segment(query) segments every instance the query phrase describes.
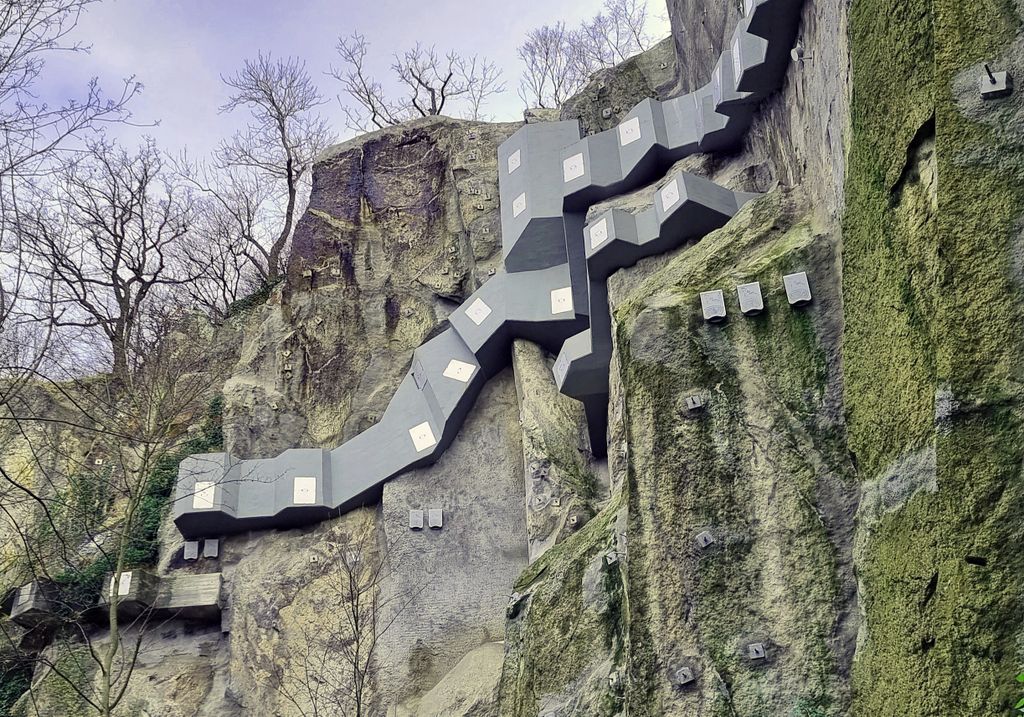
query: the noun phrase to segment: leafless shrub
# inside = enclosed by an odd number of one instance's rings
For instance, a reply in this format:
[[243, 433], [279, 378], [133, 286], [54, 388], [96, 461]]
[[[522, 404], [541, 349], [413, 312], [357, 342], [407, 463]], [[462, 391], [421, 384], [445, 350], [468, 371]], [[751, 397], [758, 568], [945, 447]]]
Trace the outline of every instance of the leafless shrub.
[[371, 678], [380, 642], [406, 608], [416, 599], [423, 588], [415, 588], [385, 597], [384, 584], [394, 573], [393, 557], [379, 547], [373, 519], [368, 518], [340, 540], [326, 541], [327, 553], [323, 558], [323, 579], [317, 582], [319, 599], [331, 607], [332, 617], [312, 629], [304, 630], [294, 649], [289, 650], [286, 661], [280, 661], [274, 666], [272, 686], [304, 717], [322, 717], [337, 715], [344, 717], [368, 717], [372, 712]]

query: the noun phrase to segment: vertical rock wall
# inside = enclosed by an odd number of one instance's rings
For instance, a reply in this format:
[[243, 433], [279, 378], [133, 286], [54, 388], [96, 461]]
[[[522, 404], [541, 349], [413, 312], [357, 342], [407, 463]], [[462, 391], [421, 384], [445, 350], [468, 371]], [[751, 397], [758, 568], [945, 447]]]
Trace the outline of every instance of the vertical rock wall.
[[[455, 442], [435, 465], [400, 476], [384, 485], [382, 523], [391, 575], [384, 588], [384, 600], [396, 608], [406, 604], [382, 638], [377, 678], [382, 715], [386, 707], [411, 702], [431, 689], [472, 650], [503, 639], [505, 610], [514, 581], [527, 564], [526, 524], [523, 486], [522, 443], [518, 423], [519, 411], [511, 370], [506, 370], [488, 382]], [[409, 509], [443, 509], [444, 528], [413, 531], [408, 528]], [[498, 663], [490, 674], [477, 674], [477, 679], [496, 684]]]
[[[841, 715], [850, 710], [849, 681], [858, 622], [853, 557], [857, 487], [847, 450], [844, 421], [842, 348], [843, 318], [840, 216], [843, 208], [848, 94], [845, 2], [826, 0], [805, 5], [800, 38], [814, 52], [814, 61], [790, 67], [782, 90], [763, 104], [742, 147], [732, 156], [693, 157], [680, 164], [737, 190], [769, 192], [722, 229], [670, 255], [652, 258], [613, 276], [610, 285], [616, 340], [616, 363], [612, 371], [610, 470], [611, 502], [583, 531], [550, 550], [524, 574], [516, 588], [527, 596], [509, 628], [500, 704], [501, 715]], [[682, 90], [705, 83], [733, 21], [734, 7], [681, 0], [670, 3]], [[815, 295], [814, 305], [802, 311], [790, 309], [781, 288], [782, 273], [808, 270]], [[700, 319], [698, 292], [722, 287], [734, 313], [724, 327], [709, 327]], [[762, 317], [743, 318], [733, 302], [736, 283], [760, 280], [768, 309]], [[631, 211], [650, 206], [654, 185], [606, 203]], [[684, 401], [699, 393], [709, 406], [704, 414], [688, 413]], [[766, 646], [767, 660], [749, 660], [746, 647], [756, 641]], [[694, 537], [706, 529], [716, 537], [712, 547], [701, 551]], [[683, 687], [676, 683], [679, 668], [689, 668], [697, 679]]]
[[844, 250], [844, 295], [849, 309], [844, 351], [851, 448], [857, 455], [865, 496], [860, 515], [857, 558], [864, 621], [854, 673], [855, 711], [860, 714], [1008, 714], [1021, 694], [1013, 675], [1020, 671], [1022, 599], [1018, 586], [1024, 533], [1018, 516], [1022, 498], [1020, 386], [1021, 346], [1020, 232], [1021, 194], [1020, 91], [1005, 100], [983, 101], [978, 92], [984, 62], [1020, 74], [1020, 2], [892, 2], [871, 0], [853, 5], [851, 23], [854, 100]]
[[[226, 540], [219, 562], [174, 570], [222, 569], [228, 584], [227, 634], [179, 625], [148, 645], [126, 704], [138, 714], [296, 714], [273, 681], [274, 669], [298, 670], [304, 636], [338, 618], [323, 589], [336, 567], [313, 559], [349, 535], [370, 533], [391, 565], [381, 596], [415, 595], [385, 634], [375, 666], [373, 714], [525, 717], [943, 715], [1005, 715], [1019, 696], [1014, 677], [1022, 661], [1021, 529], [1021, 281], [1021, 96], [983, 103], [976, 92], [983, 61], [1024, 76], [1017, 1], [806, 0], [800, 36], [807, 60], [790, 65], [783, 89], [763, 104], [742, 147], [729, 155], [691, 158], [680, 163], [734, 189], [767, 193], [703, 240], [617, 273], [609, 282], [615, 335], [608, 465], [594, 463], [583, 447], [579, 407], [555, 394], [544, 352], [522, 341], [513, 348], [513, 367], [489, 383], [461, 434], [439, 463], [388, 482], [381, 505], [303, 530], [247, 535]], [[365, 428], [383, 409], [416, 347], [499, 261], [495, 149], [517, 127], [430, 119], [363, 137], [332, 149], [317, 167], [312, 201], [297, 230], [287, 281], [269, 301], [227, 327], [240, 359], [225, 386], [227, 448], [241, 455], [268, 455], [295, 445], [333, 445]], [[599, 78], [562, 110], [590, 131], [606, 127], [637, 99], [703, 84], [736, 18], [738, 4], [669, 0], [673, 41]], [[768, 311], [758, 317], [741, 317], [733, 300], [735, 284], [760, 280]], [[727, 324], [711, 327], [700, 319], [698, 293], [723, 288], [731, 311]], [[804, 310], [787, 305], [780, 276], [807, 270], [815, 300]], [[408, 509], [444, 509], [444, 530], [409, 531]], [[649, 205], [658, 183], [607, 203], [633, 212]], [[686, 409], [691, 394], [705, 399], [703, 413]], [[751, 643], [763, 645], [765, 658], [750, 658]], [[706, 530], [715, 542], [703, 548], [695, 537]]]

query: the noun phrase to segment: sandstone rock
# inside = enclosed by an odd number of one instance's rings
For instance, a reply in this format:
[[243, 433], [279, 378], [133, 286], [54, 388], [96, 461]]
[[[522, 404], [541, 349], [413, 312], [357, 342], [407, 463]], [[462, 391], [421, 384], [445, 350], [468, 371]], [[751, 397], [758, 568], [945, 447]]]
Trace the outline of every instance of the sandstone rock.
[[582, 515], [588, 518], [595, 512], [600, 501], [607, 497], [607, 488], [601, 478], [605, 473], [600, 465], [595, 464], [589, 452], [585, 421], [581, 404], [557, 392], [551, 372], [551, 361], [537, 345], [524, 341], [515, 341], [513, 348], [513, 361], [523, 437], [523, 461], [525, 468], [526, 516], [531, 563], [552, 545], [581, 527], [579, 519], [575, 525], [569, 522], [570, 515]]
[[611, 68], [599, 70], [581, 90], [564, 104], [558, 118], [562, 120], [579, 119], [583, 135], [591, 134], [615, 126], [624, 114], [640, 101], [648, 97], [663, 98], [671, 90], [676, 69], [672, 38], [666, 38], [649, 50]]
[[481, 646], [471, 651], [423, 697], [398, 706], [389, 716], [398, 717], [491, 717], [497, 714], [496, 698], [504, 651], [503, 642], [493, 642]]
[[[523, 450], [518, 423], [519, 412], [511, 371], [507, 370], [489, 381], [455, 442], [434, 466], [416, 470], [386, 483], [382, 503], [382, 531], [391, 568], [382, 593], [390, 605], [408, 605], [396, 615], [393, 626], [382, 637], [378, 678], [383, 707], [428, 695], [467, 654], [485, 644], [500, 640], [504, 633], [505, 609], [516, 579], [527, 563], [525, 506], [523, 500]], [[410, 531], [407, 524], [409, 508], [442, 508], [445, 526], [439, 530]], [[484, 688], [482, 675], [477, 687]]]
[[249, 312], [238, 364], [226, 388], [225, 447], [241, 456], [268, 456], [297, 445], [334, 446], [369, 427], [382, 412], [407, 368], [411, 353], [501, 260], [498, 221], [496, 147], [519, 125], [468, 122], [436, 116], [368, 134], [328, 149], [315, 167], [309, 208], [299, 221], [292, 246], [287, 280], [270, 302]]
[[560, 109], [555, 108], [529, 108], [524, 111], [524, 120], [527, 124], [532, 123], [554, 121], [558, 121]]

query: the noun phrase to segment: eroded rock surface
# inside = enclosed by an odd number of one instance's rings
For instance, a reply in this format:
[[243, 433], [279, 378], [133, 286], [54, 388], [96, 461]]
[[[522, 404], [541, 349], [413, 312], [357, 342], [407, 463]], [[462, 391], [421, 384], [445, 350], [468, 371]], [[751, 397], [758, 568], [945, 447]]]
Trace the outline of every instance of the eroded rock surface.
[[[182, 565], [174, 532], [166, 528], [162, 570], [224, 571], [229, 610], [221, 627], [176, 626], [148, 645], [126, 703], [140, 715], [299, 715], [280, 688], [282, 676], [297, 675], [311, 633], [341, 629], [337, 603], [325, 597], [340, 568], [320, 557], [360, 534], [390, 566], [377, 594], [400, 611], [381, 640], [368, 690], [373, 715], [470, 717], [740, 715], [744, 717], [1004, 713], [1014, 703], [1020, 636], [1020, 415], [1021, 193], [1019, 176], [1021, 98], [988, 104], [975, 95], [982, 61], [1016, 68], [1023, 57], [1009, 10], [951, 2], [807, 0], [798, 40], [812, 55], [789, 67], [783, 89], [763, 103], [743, 144], [730, 154], [691, 157], [676, 165], [736, 190], [763, 192], [727, 225], [699, 241], [617, 272], [609, 282], [615, 344], [610, 390], [608, 459], [596, 463], [587, 451], [581, 407], [554, 390], [550, 356], [527, 342], [515, 342], [510, 367], [488, 384], [461, 434], [438, 463], [388, 482], [381, 504], [307, 529], [232, 537], [218, 560]], [[287, 281], [267, 302], [221, 329], [238, 362], [225, 384], [227, 449], [241, 455], [269, 455], [296, 445], [332, 446], [367, 427], [385, 406], [416, 348], [499, 262], [495, 148], [518, 127], [431, 118], [362, 137], [329, 150], [317, 167], [311, 203], [297, 230]], [[640, 57], [599, 75], [559, 112], [591, 132], [607, 128], [637, 101], [703, 85], [738, 17], [739, 4], [669, 0], [674, 37]], [[788, 306], [780, 277], [791, 271], [807, 271], [815, 301], [805, 309]], [[698, 293], [716, 287], [726, 292], [730, 320], [714, 327], [700, 319]], [[737, 283], [760, 281], [767, 309], [758, 317], [741, 317], [733, 299]], [[594, 208], [645, 209], [660, 181]], [[409, 530], [409, 509], [443, 509], [443, 530]], [[74, 715], [73, 698], [45, 689], [42, 703]], [[977, 38], [960, 31], [984, 11], [991, 21]], [[935, 55], [935, 32], [945, 32], [953, 50]], [[527, 113], [527, 122], [555, 119], [545, 111]], [[703, 411], [687, 408], [690, 395], [703, 398]]]

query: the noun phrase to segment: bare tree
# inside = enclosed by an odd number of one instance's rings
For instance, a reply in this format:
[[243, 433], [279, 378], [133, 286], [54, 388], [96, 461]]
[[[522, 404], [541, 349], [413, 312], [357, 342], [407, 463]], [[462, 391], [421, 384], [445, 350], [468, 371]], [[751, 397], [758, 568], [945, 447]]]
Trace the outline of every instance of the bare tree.
[[83, 52], [86, 47], [69, 39], [83, 12], [97, 0], [6, 0], [0, 8], [0, 133], [3, 149], [0, 159], [0, 177], [13, 173], [32, 174], [45, 171], [45, 162], [72, 140], [80, 140], [102, 123], [118, 122], [127, 119], [127, 102], [142, 89], [140, 84], [131, 79], [125, 81], [119, 93], [110, 98], [105, 98], [95, 77], [87, 86], [84, 96], [53, 107], [39, 101], [33, 89], [44, 71], [46, 57], [56, 52]]
[[461, 57], [459, 67], [467, 87], [466, 97], [467, 111], [464, 115], [466, 119], [481, 121], [492, 121], [492, 116], [484, 113], [483, 106], [489, 98], [502, 93], [506, 90], [506, 85], [501, 79], [501, 71], [492, 61], [474, 55], [467, 59]]
[[395, 125], [409, 118], [407, 106], [402, 103], [389, 99], [381, 84], [370, 75], [365, 63], [369, 47], [364, 36], [354, 32], [349, 38], [339, 38], [336, 49], [343, 63], [341, 67], [331, 67], [330, 74], [341, 83], [343, 92], [355, 103], [354, 107], [342, 103], [342, 108], [346, 116], [347, 124], [350, 129], [361, 131]]
[[269, 284], [270, 250], [273, 239], [278, 235], [274, 232], [275, 218], [272, 213], [272, 187], [264, 175], [241, 168], [223, 168], [192, 162], [183, 155], [176, 163], [176, 171], [183, 182], [197, 193], [195, 208], [196, 223], [183, 242], [180, 257], [184, 274], [195, 278], [183, 286], [193, 305], [202, 309], [215, 318], [223, 318], [234, 302]]
[[250, 110], [252, 121], [245, 131], [236, 133], [231, 140], [222, 144], [219, 151], [220, 167], [249, 171], [265, 184], [276, 188], [283, 200], [282, 216], [280, 230], [267, 248], [265, 275], [268, 281], [275, 281], [281, 275], [283, 251], [292, 234], [297, 214], [300, 210], [300, 192], [316, 157], [333, 139], [327, 121], [314, 112], [324, 101], [301, 61], [295, 58], [279, 59], [261, 53], [254, 59], [245, 61], [243, 68], [234, 75], [222, 80], [234, 91], [221, 111], [232, 111], [243, 107]]
[[475, 55], [464, 57], [453, 51], [440, 55], [434, 46], [425, 46], [420, 43], [410, 50], [394, 56], [390, 68], [403, 90], [392, 98], [380, 82], [372, 76], [365, 65], [369, 46], [364, 36], [355, 32], [348, 38], [339, 38], [337, 50], [342, 63], [340, 67], [332, 67], [330, 74], [341, 83], [343, 92], [353, 104], [341, 103], [350, 129], [361, 131], [391, 126], [415, 117], [445, 115], [461, 112], [469, 119], [482, 119], [482, 106], [491, 97], [506, 90], [500, 72], [493, 62]]
[[[39, 374], [34, 385], [0, 408], [0, 433], [30, 458], [16, 472], [0, 465], [0, 522], [18, 550], [21, 581], [32, 581], [46, 597], [46, 617], [26, 633], [5, 622], [0, 623], [0, 646], [34, 668], [36, 678], [23, 700], [27, 714], [54, 714], [45, 702], [46, 683], [56, 680], [76, 695], [85, 709], [103, 717], [112, 715], [125, 697], [147, 631], [152, 627], [149, 612], [126, 618], [119, 609], [118, 591], [104, 589], [120, 583], [120, 575], [154, 561], [159, 525], [169, 502], [174, 480], [166, 465], [197, 447], [188, 443], [188, 427], [200, 415], [213, 386], [208, 357], [191, 338], [175, 333], [175, 322], [162, 315], [139, 336], [151, 337], [133, 351], [146, 354], [146, 361], [117, 388], [103, 381], [77, 379], [71, 366], [56, 378]], [[101, 589], [107, 597], [102, 608], [95, 605]], [[83, 456], [81, 443], [91, 447]]]
[[[98, 595], [96, 566], [116, 576], [139, 562], [146, 535], [159, 520], [163, 475], [156, 468], [179, 445], [206, 376], [207, 356], [169, 358], [165, 317], [145, 305], [162, 287], [168, 247], [182, 227], [179, 197], [161, 182], [158, 155], [148, 144], [134, 156], [94, 139], [105, 124], [128, 121], [127, 103], [142, 87], [130, 78], [113, 97], [105, 98], [94, 78], [81, 96], [53, 107], [40, 101], [35, 90], [51, 53], [87, 51], [87, 47], [69, 39], [83, 12], [96, 0], [7, 0], [0, 9], [0, 317], [0, 455], [18, 454], [17, 471], [6, 461], [0, 467], [0, 531], [6, 547], [0, 570], [5, 578], [38, 579], [62, 588], [52, 595], [57, 643], [53, 651], [39, 652], [31, 648], [33, 636], [13, 631], [10, 622], [0, 621], [0, 651], [14, 658], [12, 670], [29, 664], [63, 682], [96, 714], [110, 715], [123, 698], [138, 651], [138, 638], [123, 633], [114, 596], [105, 633], [96, 640], [84, 616]], [[80, 380], [91, 347], [66, 331], [67, 323], [81, 327], [87, 324], [124, 345], [124, 355], [147, 358], [112, 383], [96, 377]], [[102, 469], [82, 456], [78, 442], [103, 445], [107, 459]], [[32, 689], [23, 706], [28, 714], [56, 714], [40, 709]]]
[[29, 274], [41, 281], [53, 280], [57, 311], [47, 318], [57, 326], [100, 331], [110, 344], [113, 375], [124, 382], [140, 357], [130, 350], [143, 339], [144, 316], [156, 299], [167, 300], [167, 290], [187, 280], [174, 272], [172, 257], [189, 230], [192, 217], [191, 199], [163, 173], [163, 157], [150, 140], [133, 153], [103, 140], [88, 143], [85, 155], [64, 167], [52, 187], [37, 192], [37, 213], [18, 224], [18, 240], [31, 256]]
[[564, 22], [553, 25], [545, 25], [530, 32], [525, 41], [516, 51], [526, 67], [520, 80], [519, 95], [528, 106], [539, 107], [559, 107], [583, 85], [587, 77], [583, 70], [586, 64], [579, 57], [580, 50], [576, 44], [574, 34], [565, 27]]
[[562, 23], [535, 29], [528, 34], [526, 40], [518, 49], [518, 54], [525, 67], [520, 79], [519, 95], [528, 106], [545, 107], [558, 107], [581, 89], [595, 71], [613, 66], [651, 47], [651, 39], [646, 29], [648, 16], [645, 0], [605, 0], [602, 12], [584, 21], [576, 29], [569, 29]]
[[387, 552], [379, 547], [373, 518], [369, 516], [349, 534], [342, 535], [340, 540], [328, 540], [326, 553], [321, 560], [323, 580], [318, 582], [319, 598], [333, 615], [333, 619], [303, 632], [296, 648], [288, 653], [289, 660], [276, 662], [272, 672], [273, 686], [303, 717], [368, 717], [371, 713], [371, 680], [380, 641], [407, 607], [416, 599], [423, 588], [413, 589], [385, 597], [383, 587], [395, 569]]
[[86, 52], [86, 46], [69, 39], [83, 13], [97, 0], [7, 0], [0, 9], [0, 211], [0, 375], [5, 381], [1, 401], [11, 398], [24, 382], [13, 379], [30, 375], [43, 361], [54, 328], [41, 318], [54, 315], [53, 311], [36, 312], [39, 304], [52, 306], [54, 281], [28, 278], [28, 254], [21, 244], [18, 228], [34, 219], [33, 187], [68, 160], [69, 152], [104, 125], [129, 120], [128, 103], [142, 87], [132, 79], [125, 80], [118, 93], [106, 99], [95, 78], [86, 85], [83, 95], [55, 106], [39, 101], [35, 86], [45, 77], [46, 60], [54, 54]]
[[650, 48], [652, 39], [646, 30], [648, 16], [646, 0], [605, 0], [604, 11], [583, 22], [577, 32], [582, 57], [590, 68], [610, 67]]

